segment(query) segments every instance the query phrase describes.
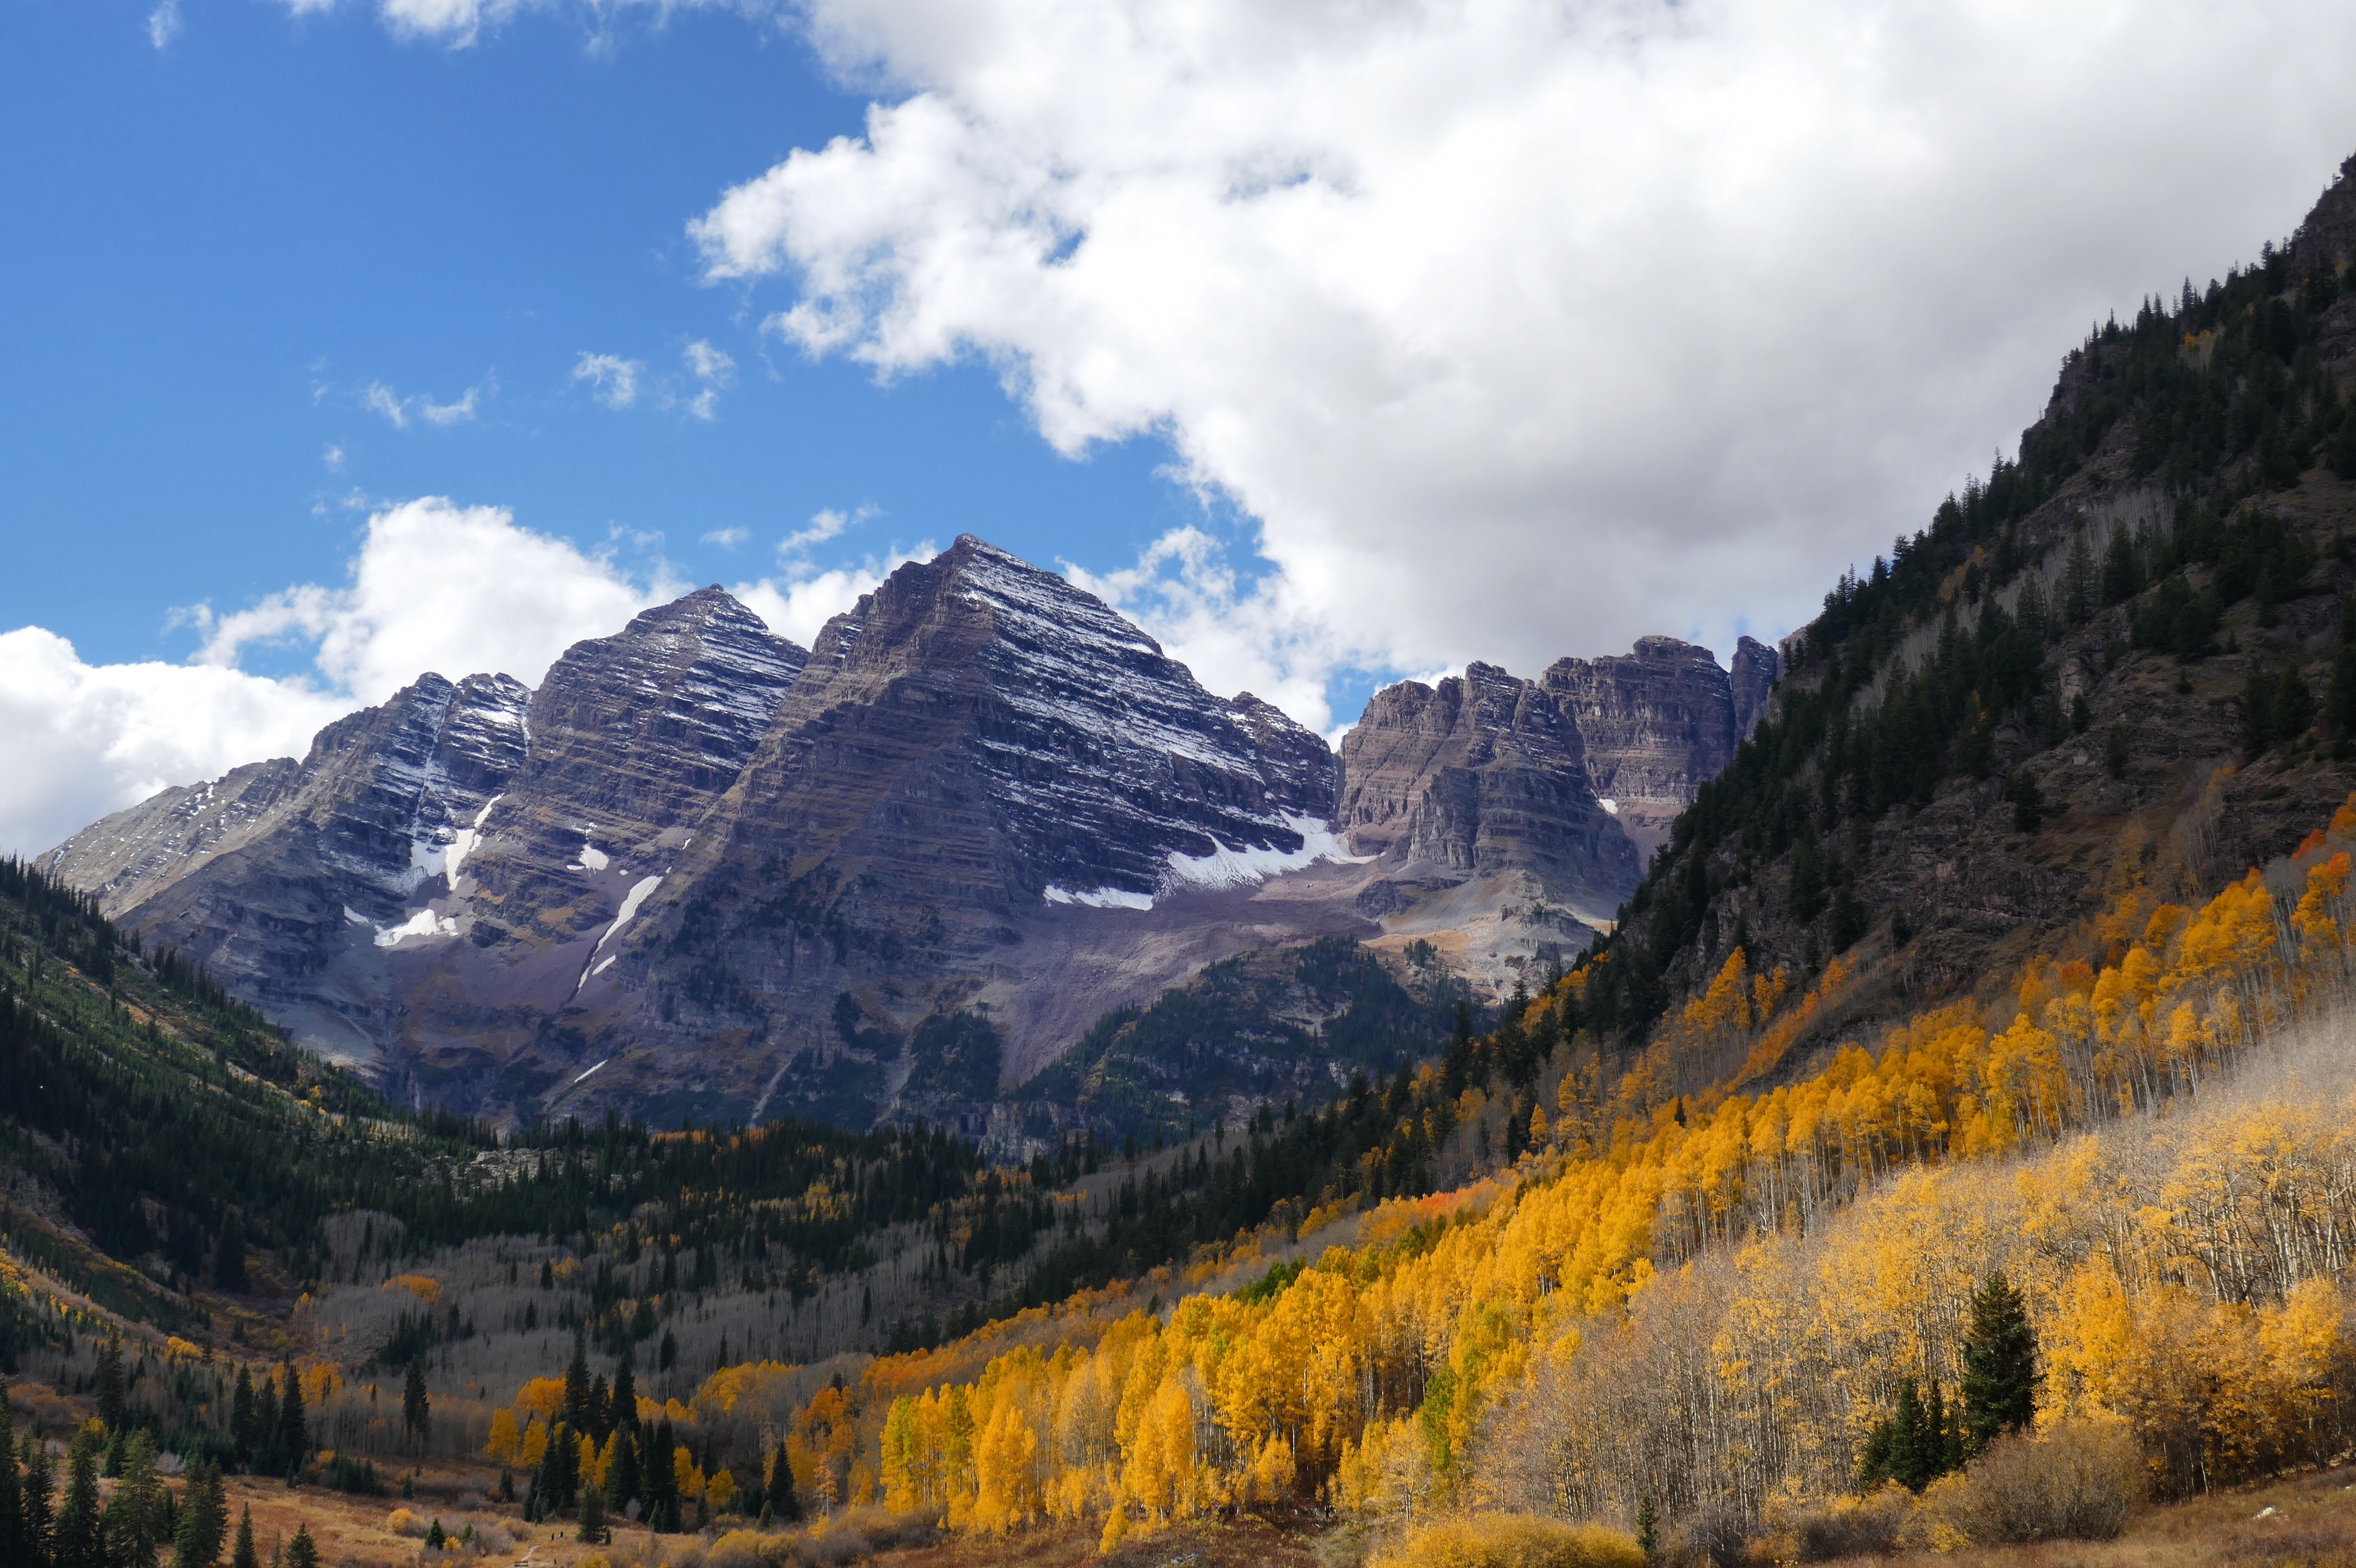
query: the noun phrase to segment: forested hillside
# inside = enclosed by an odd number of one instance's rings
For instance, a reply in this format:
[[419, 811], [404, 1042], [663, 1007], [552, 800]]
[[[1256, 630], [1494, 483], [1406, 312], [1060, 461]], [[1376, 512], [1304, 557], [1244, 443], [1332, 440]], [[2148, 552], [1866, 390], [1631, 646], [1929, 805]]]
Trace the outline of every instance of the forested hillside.
[[[1661, 1021], [1710, 985], [1731, 951], [1812, 988], [1838, 957], [1846, 981], [1795, 1046], [1822, 1046], [1839, 1029], [1974, 987], [2101, 905], [2123, 854], [2189, 891], [2286, 849], [2350, 788], [2356, 702], [2351, 531], [2356, 531], [2356, 285], [2332, 244], [2356, 204], [2356, 181], [2345, 170], [2297, 239], [2222, 281], [2146, 301], [2131, 320], [2108, 322], [2069, 355], [2047, 413], [2025, 433], [2019, 451], [1826, 595], [1822, 614], [1794, 638], [1772, 715], [1681, 819], [1613, 936], [1590, 954], [1580, 1022], [1629, 1048], [1662, 1038]], [[1681, 1055], [1657, 1068], [1665, 1087], [1696, 1089], [1738, 1064], [1721, 1057]]]

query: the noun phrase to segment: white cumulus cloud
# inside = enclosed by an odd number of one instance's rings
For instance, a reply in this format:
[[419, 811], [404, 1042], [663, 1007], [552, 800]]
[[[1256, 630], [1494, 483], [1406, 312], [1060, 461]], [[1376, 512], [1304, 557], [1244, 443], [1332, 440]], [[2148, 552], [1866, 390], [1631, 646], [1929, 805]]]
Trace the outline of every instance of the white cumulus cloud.
[[[297, 584], [227, 614], [199, 605], [178, 618], [202, 633], [202, 648], [189, 663], [87, 664], [66, 639], [36, 626], [0, 634], [0, 733], [10, 736], [9, 767], [0, 770], [0, 852], [38, 853], [93, 820], [170, 784], [186, 784], [272, 755], [302, 755], [318, 726], [358, 706], [380, 702], [429, 670], [455, 678], [497, 671], [533, 684], [573, 641], [616, 632], [639, 609], [685, 591], [659, 564], [642, 575], [566, 541], [520, 527], [508, 510], [426, 498], [386, 507], [372, 514], [341, 585]], [[300, 675], [271, 679], [240, 667], [255, 649], [297, 648], [309, 664]]]
[[886, 378], [966, 359], [994, 364], [1047, 440], [1067, 454], [1142, 433], [1167, 436], [1184, 478], [1258, 525], [1248, 586], [1224, 580], [1207, 541], [1180, 532], [1109, 585], [1183, 657], [1277, 682], [1297, 713], [1337, 664], [1417, 671], [1489, 657], [1523, 671], [1660, 630], [1729, 647], [1739, 628], [1772, 635], [1805, 618], [1840, 565], [1884, 548], [2038, 413], [2062, 352], [2111, 309], [2224, 268], [2292, 226], [2356, 142], [2356, 9], [2308, 3], [2058, 7], [2028, 0], [1744, 0], [1446, 3], [1442, 1], [809, 0], [804, 25], [845, 80], [877, 91], [862, 134], [800, 151], [723, 195], [691, 226], [712, 281], [780, 285], [767, 330], [813, 355], [850, 355]]
[[239, 764], [274, 755], [302, 755], [316, 729], [352, 706], [348, 701], [231, 669], [150, 661], [94, 666], [82, 660], [70, 641], [35, 626], [0, 633], [0, 732], [7, 736], [8, 766], [0, 769], [0, 852], [28, 855], [47, 849], [98, 817], [172, 785], [216, 776]]

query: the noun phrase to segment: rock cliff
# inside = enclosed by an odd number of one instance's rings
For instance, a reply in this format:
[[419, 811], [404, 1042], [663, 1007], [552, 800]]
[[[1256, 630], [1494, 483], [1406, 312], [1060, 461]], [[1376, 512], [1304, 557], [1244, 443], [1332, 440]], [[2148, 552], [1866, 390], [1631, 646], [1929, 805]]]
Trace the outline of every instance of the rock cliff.
[[1596, 789], [1645, 858], [1665, 839], [1670, 822], [1693, 799], [1700, 785], [1726, 767], [1741, 735], [1729, 674], [1708, 650], [1667, 637], [1641, 637], [1630, 655], [1558, 660], [1541, 677], [1544, 687], [1559, 694], [1586, 743], [1589, 769]]

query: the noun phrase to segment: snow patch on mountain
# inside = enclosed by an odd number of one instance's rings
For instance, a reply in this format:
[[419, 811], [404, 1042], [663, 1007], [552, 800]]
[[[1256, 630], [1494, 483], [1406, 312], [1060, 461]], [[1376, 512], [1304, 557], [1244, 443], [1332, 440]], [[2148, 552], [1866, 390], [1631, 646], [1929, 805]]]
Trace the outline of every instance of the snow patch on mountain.
[[1164, 885], [1215, 889], [1246, 886], [1324, 861], [1361, 865], [1374, 857], [1351, 854], [1346, 844], [1323, 823], [1309, 817], [1287, 813], [1282, 822], [1303, 841], [1299, 850], [1286, 851], [1266, 846], [1231, 847], [1216, 844], [1209, 855], [1191, 856], [1173, 851], [1167, 857], [1170, 869]]
[[1043, 897], [1051, 904], [1083, 906], [1100, 908], [1122, 908], [1143, 911], [1152, 909], [1155, 901], [1153, 896], [1109, 887], [1076, 892], [1051, 885], [1044, 890]]

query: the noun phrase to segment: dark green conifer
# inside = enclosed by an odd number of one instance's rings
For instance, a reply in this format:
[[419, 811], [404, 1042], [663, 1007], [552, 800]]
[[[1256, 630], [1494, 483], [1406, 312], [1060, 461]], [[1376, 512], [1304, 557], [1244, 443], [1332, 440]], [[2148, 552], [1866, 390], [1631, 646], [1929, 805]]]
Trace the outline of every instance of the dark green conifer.
[[2027, 1429], [2034, 1418], [2040, 1379], [2035, 1335], [2029, 1322], [2023, 1299], [2000, 1272], [1990, 1274], [1972, 1297], [1970, 1324], [1963, 1348], [1964, 1375], [1960, 1385], [1965, 1457], [1976, 1456], [2000, 1434]]
[[68, 1453], [68, 1479], [55, 1527], [52, 1557], [56, 1568], [107, 1568], [99, 1484], [99, 1444], [86, 1432], [75, 1438]]

